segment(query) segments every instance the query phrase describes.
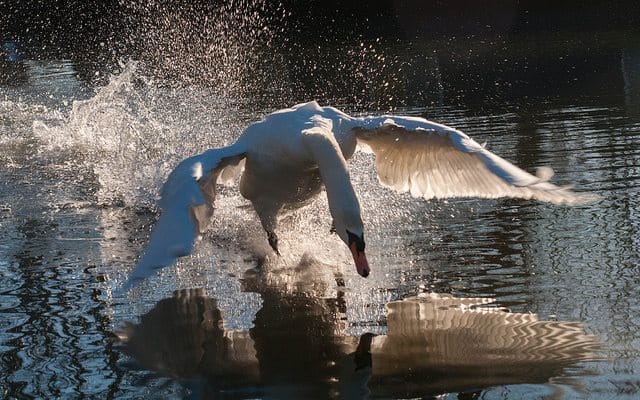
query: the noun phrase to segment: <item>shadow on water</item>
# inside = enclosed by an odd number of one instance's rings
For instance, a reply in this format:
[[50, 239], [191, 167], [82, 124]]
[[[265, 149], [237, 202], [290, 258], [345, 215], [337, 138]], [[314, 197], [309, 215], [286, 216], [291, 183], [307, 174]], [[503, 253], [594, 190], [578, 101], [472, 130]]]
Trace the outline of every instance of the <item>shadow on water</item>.
[[[520, 383], [544, 383], [555, 377], [562, 377], [565, 369], [575, 367], [578, 362], [597, 358], [600, 345], [594, 336], [586, 334], [580, 322], [540, 321], [535, 314], [514, 313], [492, 305], [491, 298], [456, 298], [450, 295], [426, 294], [387, 303], [387, 334], [365, 333], [358, 337], [345, 334], [344, 304], [339, 295], [332, 299], [320, 298], [303, 291], [286, 292], [268, 284], [262, 272], [246, 274], [244, 290], [260, 294], [263, 303], [250, 330], [225, 330], [223, 322], [224, 317], [215, 298], [207, 296], [203, 289], [177, 290], [172, 297], [161, 300], [135, 324], [127, 323], [115, 332], [122, 350], [133, 358], [137, 366], [180, 381], [192, 398], [208, 398], [220, 395], [235, 398], [254, 396], [272, 398], [346, 398], [427, 396], [450, 392], [474, 392], [490, 386]], [[302, 268], [308, 268], [313, 259], [305, 255]]]

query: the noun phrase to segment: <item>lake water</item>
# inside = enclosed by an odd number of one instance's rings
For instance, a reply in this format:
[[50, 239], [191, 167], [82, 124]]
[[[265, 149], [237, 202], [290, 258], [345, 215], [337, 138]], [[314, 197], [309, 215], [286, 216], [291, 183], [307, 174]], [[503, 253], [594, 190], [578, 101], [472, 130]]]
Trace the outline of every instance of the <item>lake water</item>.
[[[3, 398], [368, 398], [637, 398], [640, 394], [640, 40], [629, 31], [593, 35], [559, 34], [404, 42], [370, 41], [268, 48], [270, 58], [235, 55], [198, 73], [188, 61], [172, 59], [158, 67], [158, 59], [143, 53], [141, 60], [106, 66], [77, 59], [27, 59], [3, 66], [0, 99], [0, 393]], [[282, 221], [280, 258], [270, 252], [256, 217], [234, 188], [222, 189], [212, 226], [195, 253], [122, 295], [116, 292], [143, 249], [156, 216], [154, 207], [160, 184], [181, 158], [234, 140], [247, 124], [280, 107], [312, 99], [358, 114], [394, 113], [421, 116], [459, 128], [503, 157], [532, 172], [537, 166], [553, 166], [556, 182], [604, 196], [596, 205], [565, 207], [518, 200], [457, 200], [424, 202], [379, 188], [370, 155], [358, 154], [351, 163], [354, 184], [362, 204], [372, 274], [366, 280], [357, 275], [345, 247], [329, 233], [330, 219], [323, 198]]]

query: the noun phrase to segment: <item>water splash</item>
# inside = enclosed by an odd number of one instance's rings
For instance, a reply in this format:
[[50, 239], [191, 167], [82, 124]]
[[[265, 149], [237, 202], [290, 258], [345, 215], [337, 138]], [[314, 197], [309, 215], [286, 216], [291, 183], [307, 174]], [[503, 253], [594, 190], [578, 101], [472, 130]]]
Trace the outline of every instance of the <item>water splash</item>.
[[137, 60], [120, 63], [120, 73], [115, 75], [89, 99], [74, 101], [67, 117], [61, 114], [56, 121], [37, 120], [33, 126], [33, 135], [44, 143], [43, 152], [62, 154], [70, 163], [91, 167], [99, 182], [98, 201], [103, 204], [124, 204], [130, 206], [153, 207], [159, 187], [170, 170], [181, 159], [208, 148], [227, 144], [237, 137], [245, 123], [237, 110], [244, 108], [245, 98], [256, 75], [255, 70], [262, 59], [260, 50], [268, 47], [273, 36], [266, 2], [228, 1], [217, 4], [182, 4], [190, 2], [135, 1], [122, 3], [130, 30], [127, 34], [130, 54]]
[[276, 33], [283, 21], [275, 16], [282, 13], [280, 5], [265, 1], [230, 0], [219, 2], [161, 1], [122, 2], [131, 28], [128, 40], [131, 50], [153, 76], [160, 77], [166, 84], [203, 85], [214, 87], [223, 94], [240, 98], [245, 93]]
[[[163, 127], [152, 118], [149, 106], [141, 96], [142, 92], [135, 89], [134, 78], [136, 63], [130, 63], [124, 67], [121, 74], [112, 78], [110, 84], [103, 88], [91, 99], [74, 101], [68, 117], [61, 116], [57, 122], [36, 120], [33, 125], [33, 135], [44, 143], [42, 151], [48, 154], [62, 153], [67, 160], [74, 160], [78, 165], [90, 164], [98, 178], [104, 193], [114, 186], [108, 182], [118, 171], [122, 174], [130, 175], [140, 158], [150, 159], [160, 144], [158, 139], [163, 137]], [[111, 195], [104, 195], [101, 201], [106, 201]], [[123, 197], [129, 197], [122, 193], [118, 193]], [[131, 154], [139, 155], [132, 158]], [[124, 171], [128, 166], [130, 171]], [[121, 190], [126, 186], [120, 185]]]

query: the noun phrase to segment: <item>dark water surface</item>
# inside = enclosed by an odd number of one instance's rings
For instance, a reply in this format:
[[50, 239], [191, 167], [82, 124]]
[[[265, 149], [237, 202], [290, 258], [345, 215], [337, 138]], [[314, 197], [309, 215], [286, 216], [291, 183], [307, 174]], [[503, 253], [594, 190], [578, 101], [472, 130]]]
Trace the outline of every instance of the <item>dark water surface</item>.
[[[157, 54], [107, 67], [93, 61], [26, 58], [1, 65], [0, 102], [0, 396], [4, 398], [426, 398], [637, 398], [640, 394], [640, 199], [640, 38], [635, 32], [524, 34], [507, 39], [501, 37], [391, 42], [376, 40], [266, 48], [271, 54], [241, 58], [235, 36], [226, 54], [237, 54], [197, 74], [176, 58], [159, 68]], [[345, 247], [329, 234], [330, 218], [323, 198], [282, 222], [282, 258], [271, 255], [257, 220], [234, 188], [222, 190], [214, 224], [196, 252], [124, 296], [115, 293], [142, 250], [155, 217], [154, 206], [159, 187], [171, 168], [183, 157], [234, 140], [246, 124], [277, 108], [314, 98], [356, 114], [398, 113], [422, 116], [461, 129], [502, 156], [531, 171], [544, 164], [555, 168], [557, 183], [574, 183], [577, 190], [596, 192], [604, 197], [598, 204], [571, 208], [516, 200], [459, 200], [423, 202], [379, 188], [370, 155], [360, 154], [351, 162], [352, 176], [363, 207], [372, 275], [364, 280], [355, 273]]]

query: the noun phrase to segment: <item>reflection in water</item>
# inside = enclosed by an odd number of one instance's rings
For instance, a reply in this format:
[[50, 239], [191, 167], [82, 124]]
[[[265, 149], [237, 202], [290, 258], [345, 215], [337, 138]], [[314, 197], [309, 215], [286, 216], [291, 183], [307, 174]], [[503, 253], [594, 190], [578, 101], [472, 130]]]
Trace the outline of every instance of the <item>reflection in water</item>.
[[135, 357], [145, 367], [170, 377], [188, 379], [201, 376], [213, 382], [219, 377], [224, 377], [224, 384], [239, 384], [257, 381], [258, 372], [252, 342], [247, 332], [225, 332], [222, 327], [222, 316], [215, 299], [206, 297], [201, 289], [177, 291], [174, 297], [162, 300], [149, 312], [142, 317], [138, 325], [127, 323], [116, 335], [126, 343], [125, 351]]
[[430, 294], [388, 303], [388, 335], [364, 334], [358, 338], [343, 335], [335, 303], [302, 294], [278, 294], [276, 289], [262, 288], [263, 308], [257, 313], [253, 328], [248, 331], [227, 331], [223, 329], [222, 316], [214, 299], [207, 297], [201, 289], [177, 291], [173, 297], [161, 301], [136, 324], [127, 323], [117, 334], [125, 352], [135, 358], [143, 367], [172, 378], [188, 381], [194, 395], [206, 397], [223, 389], [241, 395], [242, 391], [277, 398], [363, 398], [370, 396], [418, 396], [514, 383], [545, 382], [578, 361], [594, 359], [599, 348], [596, 338], [586, 334], [579, 323], [538, 320], [534, 314], [511, 313], [503, 309], [486, 306], [493, 300], [485, 298], [456, 298], [446, 295]]
[[636, 117], [640, 117], [640, 45], [630, 46], [622, 51], [621, 64], [621, 69], [624, 81], [625, 105], [629, 114]]
[[586, 334], [581, 323], [553, 321], [539, 321], [536, 314], [512, 313], [500, 308], [486, 306], [493, 299], [485, 298], [457, 298], [446, 295], [430, 294], [388, 304], [388, 334], [375, 339], [372, 348], [374, 377], [371, 386], [376, 393], [415, 395], [426, 393], [446, 392], [514, 383], [546, 382], [549, 378], [562, 375], [562, 370], [579, 360], [594, 359], [599, 347], [595, 337]]

